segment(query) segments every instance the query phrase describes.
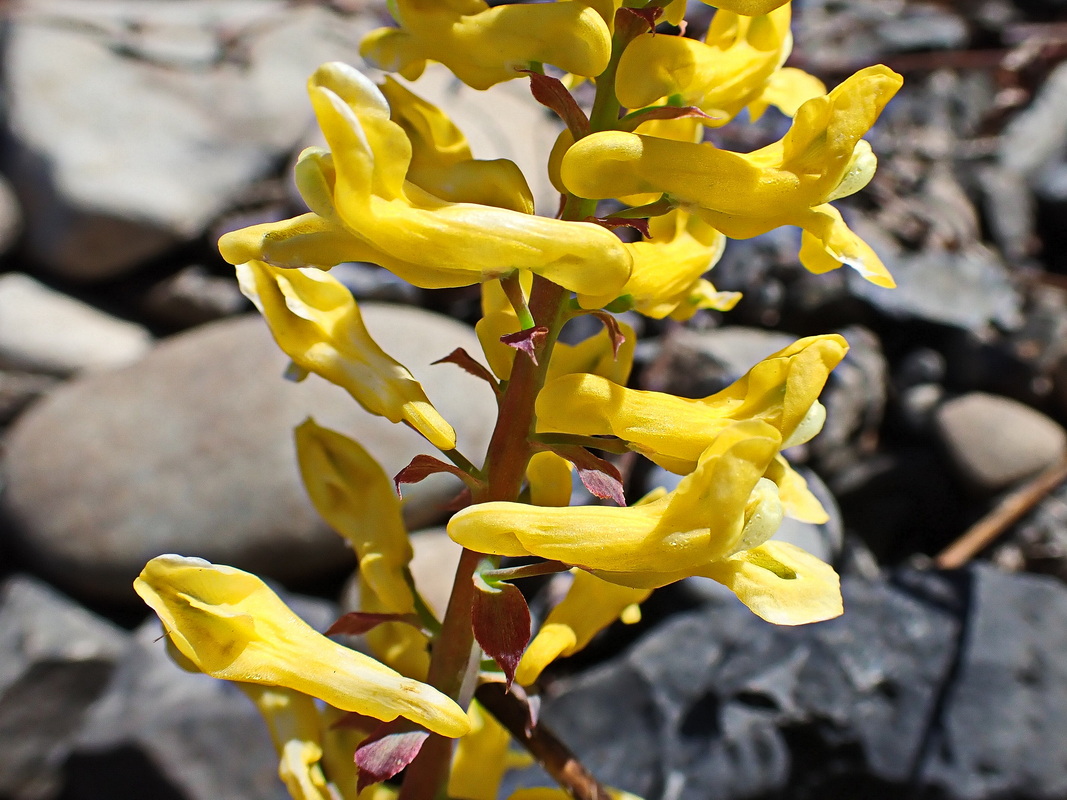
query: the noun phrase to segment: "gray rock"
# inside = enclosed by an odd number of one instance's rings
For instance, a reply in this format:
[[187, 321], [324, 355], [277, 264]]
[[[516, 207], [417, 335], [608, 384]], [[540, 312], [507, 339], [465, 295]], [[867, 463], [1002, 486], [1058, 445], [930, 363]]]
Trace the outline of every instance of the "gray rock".
[[999, 491], [1056, 463], [1067, 453], [1067, 432], [1056, 422], [1042, 413], [1009, 398], [977, 392], [973, 392], [945, 402], [936, 412], [935, 423], [937, 432], [959, 476], [973, 488], [983, 491]]
[[0, 254], [6, 254], [12, 249], [23, 230], [24, 221], [20, 204], [12, 186], [6, 178], [0, 176]]
[[[381, 461], [388, 474], [395, 474], [416, 454], [433, 450], [413, 431], [367, 414], [343, 391], [312, 375], [301, 385], [280, 380], [287, 363], [259, 317], [249, 316], [215, 323], [164, 341], [147, 359], [125, 370], [88, 377], [65, 385], [21, 417], [9, 433], [0, 470], [6, 489], [0, 500], [17, 543], [36, 566], [79, 593], [132, 602], [130, 584], [148, 558], [167, 552], [195, 555], [287, 581], [300, 581], [338, 572], [350, 560], [339, 537], [325, 527], [310, 504], [299, 479], [291, 430], [310, 413], [321, 424], [356, 438]], [[462, 452], [478, 461], [484, 452], [496, 410], [491, 389], [453, 365], [428, 366], [457, 346], [478, 353], [474, 331], [445, 317], [406, 307], [364, 304], [366, 325], [384, 348], [412, 370], [442, 414], [456, 427]], [[458, 491], [459, 481], [443, 474], [406, 488], [406, 518], [414, 528], [434, 522]]]
[[0, 275], [0, 367], [65, 376], [84, 371], [116, 368], [133, 363], [151, 349], [153, 338], [143, 326], [116, 318], [47, 287], [30, 277], [19, 273]]
[[805, 446], [826, 475], [834, 473], [872, 452], [876, 448], [878, 431], [885, 411], [887, 384], [887, 365], [878, 337], [870, 330], [861, 326], [852, 326], [838, 331], [849, 343], [849, 350], [845, 357], [830, 375], [820, 400], [826, 408], [826, 421], [821, 432]]
[[5, 425], [14, 419], [24, 408], [47, 392], [58, 382], [57, 378], [37, 373], [3, 370], [0, 373], [0, 425]]
[[796, 800], [818, 797], [938, 797], [955, 800], [1001, 797], [1038, 800], [1061, 797], [1067, 788], [1062, 765], [1067, 757], [1067, 672], [1061, 656], [1067, 643], [1059, 621], [1067, 611], [1067, 590], [1059, 582], [1034, 576], [1005, 574], [980, 566], [955, 575], [901, 570], [888, 581], [844, 580], [845, 614], [836, 620], [794, 628], [769, 626], [738, 606], [715, 603], [687, 612], [652, 630], [625, 654], [578, 677], [558, 682], [545, 703], [543, 715], [603, 781], [653, 799], [714, 797], [723, 800], [770, 796]]
[[1031, 105], [1008, 124], [999, 139], [999, 161], [1006, 168], [1028, 179], [1039, 177], [1046, 166], [1060, 159], [1067, 144], [1067, 64], [1059, 64], [1042, 83]]
[[886, 258], [886, 263], [898, 286], [891, 290], [875, 286], [851, 271], [847, 275], [849, 291], [889, 317], [901, 320], [921, 320], [983, 333], [994, 325], [1007, 331], [1022, 324], [1021, 299], [1001, 258], [982, 244], [969, 244], [956, 251], [930, 248], [917, 253]]
[[217, 320], [249, 309], [250, 305], [241, 293], [233, 276], [224, 277], [211, 274], [200, 265], [192, 265], [182, 269], [153, 286], [146, 294], [142, 303], [143, 312], [155, 322], [181, 329]]
[[21, 800], [37, 800], [54, 796], [61, 780], [59, 770], [73, 746], [73, 740], [91, 705], [102, 695], [110, 677], [125, 652], [127, 636], [122, 630], [82, 609], [47, 586], [29, 577], [12, 577], [0, 589], [0, 742], [0, 796]]
[[294, 6], [281, 0], [158, 0], [150, 3], [134, 0], [87, 4], [73, 0], [34, 0], [10, 23], [4, 50], [4, 92], [8, 102], [7, 122], [13, 141], [8, 168], [27, 212], [27, 245], [33, 257], [61, 276], [84, 280], [112, 278], [179, 243], [195, 239], [255, 181], [273, 172], [300, 142], [311, 120], [304, 81], [323, 60], [356, 60], [359, 38], [374, 22], [369, 15], [343, 16], [316, 5]]

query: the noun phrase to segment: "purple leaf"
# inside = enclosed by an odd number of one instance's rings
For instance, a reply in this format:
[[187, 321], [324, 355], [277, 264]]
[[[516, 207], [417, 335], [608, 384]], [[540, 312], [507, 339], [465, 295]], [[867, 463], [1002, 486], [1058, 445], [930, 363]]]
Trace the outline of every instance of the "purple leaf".
[[376, 613], [364, 612], [350, 612], [343, 615], [335, 621], [324, 634], [328, 636], [337, 635], [362, 635], [379, 625], [386, 622], [401, 622], [421, 628], [421, 622], [415, 614]]
[[611, 337], [613, 350], [613, 355], [617, 357], [619, 349], [625, 341], [625, 337], [620, 328], [617, 319], [610, 313], [603, 311], [594, 311], [593, 313], [604, 325], [608, 330]]
[[628, 227], [636, 230], [646, 239], [651, 238], [648, 219], [630, 218], [618, 216], [600, 217], [589, 216], [585, 218], [583, 221], [600, 225], [610, 230], [613, 230], [620, 227]]
[[531, 92], [536, 101], [555, 112], [567, 126], [576, 141], [589, 133], [589, 120], [570, 93], [559, 79], [523, 69], [518, 71], [529, 75], [531, 82]]
[[642, 123], [654, 120], [667, 120], [691, 117], [695, 117], [713, 120], [720, 118], [708, 114], [696, 107], [690, 106], [657, 106], [659, 107], [648, 108], [632, 113], [620, 121], [620, 129], [632, 132]]
[[500, 341], [507, 345], [527, 354], [536, 366], [537, 362], [537, 353], [550, 330], [544, 326], [539, 326], [500, 337]]
[[409, 464], [396, 474], [394, 482], [399, 496], [401, 484], [411, 484], [420, 482], [431, 474], [446, 473], [456, 475], [469, 486], [478, 483], [471, 475], [454, 465], [447, 463], [428, 455], [421, 454], [415, 456]]
[[418, 754], [429, 733], [423, 730], [394, 732], [400, 719], [382, 726], [361, 743], [355, 752], [355, 762], [358, 768], [357, 793], [368, 786], [392, 778], [412, 762]]
[[457, 348], [448, 355], [431, 363], [436, 364], [451, 363], [460, 367], [470, 374], [488, 382], [495, 390], [499, 387], [496, 379], [490, 371], [466, 352], [463, 348]]
[[621, 474], [613, 464], [594, 455], [583, 447], [576, 445], [551, 445], [547, 447], [576, 466], [579, 477], [586, 489], [596, 497], [613, 500], [618, 505], [625, 506], [626, 502], [623, 490]]
[[520, 590], [512, 584], [502, 582], [491, 585], [478, 575], [474, 575], [475, 591], [472, 607], [472, 619], [474, 635], [480, 646], [498, 665], [506, 676], [506, 688], [510, 689], [517, 666], [531, 638], [531, 620], [527, 603]]

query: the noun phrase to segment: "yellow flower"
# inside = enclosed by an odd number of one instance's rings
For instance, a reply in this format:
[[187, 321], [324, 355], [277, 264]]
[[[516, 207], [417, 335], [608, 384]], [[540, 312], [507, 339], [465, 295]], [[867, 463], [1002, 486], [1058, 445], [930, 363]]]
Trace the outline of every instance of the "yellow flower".
[[613, 435], [627, 442], [633, 449], [667, 469], [682, 475], [690, 472], [711, 440], [738, 420], [757, 419], [772, 424], [787, 447], [807, 440], [820, 429], [825, 412], [817, 400], [832, 370], [849, 349], [843, 337], [835, 334], [803, 338], [755, 365], [746, 375], [720, 392], [701, 399], [683, 398], [664, 393], [630, 389], [590, 374], [571, 374], [547, 382], [536, 402], [538, 433], [566, 433], [590, 436]]
[[359, 54], [381, 69], [398, 73], [413, 81], [421, 75], [428, 60], [438, 61], [446, 66], [463, 82], [476, 89], [486, 89], [495, 84], [522, 76], [515, 69], [528, 68], [538, 62], [552, 64], [567, 72], [588, 77], [599, 75], [608, 64], [611, 46], [611, 34], [601, 14], [590, 7], [593, 3], [572, 1], [532, 5], [511, 4], [491, 8], [481, 0], [392, 0], [389, 6], [400, 28], [377, 29], [364, 37]]
[[573, 570], [574, 576], [573, 582], [566, 596], [550, 613], [524, 653], [516, 671], [515, 679], [524, 686], [533, 684], [547, 665], [560, 656], [569, 656], [585, 648], [594, 636], [620, 617], [628, 624], [640, 621], [639, 604], [649, 597], [651, 589], [635, 589], [610, 583], [582, 570]]
[[[651, 589], [691, 576], [707, 576], [729, 587], [754, 613], [775, 624], [796, 625], [827, 619], [842, 613], [839, 581], [833, 569], [799, 548], [769, 540], [781, 522], [782, 509], [775, 483], [763, 477], [782, 442], [776, 429], [764, 422], [751, 420], [735, 423], [721, 432], [701, 456], [696, 469], [682, 480], [674, 491], [628, 508], [598, 507], [538, 508], [517, 503], [493, 502], [468, 507], [453, 517], [448, 526], [449, 535], [460, 544], [485, 553], [513, 556], [532, 555], [579, 566], [605, 581], [634, 589]], [[543, 645], [549, 652], [570, 640], [565, 631], [549, 631]], [[529, 664], [544, 657], [536, 651]]]
[[299, 465], [304, 484], [315, 508], [327, 523], [349, 542], [357, 555], [361, 580], [372, 587], [383, 608], [375, 610], [393, 613], [410, 613], [414, 611], [414, 600], [404, 575], [413, 553], [402, 517], [400, 500], [389, 477], [370, 454], [356, 442], [338, 433], [321, 427], [309, 418], [294, 430]]
[[637, 37], [627, 48], [620, 59], [617, 77], [617, 97], [624, 107], [637, 108], [658, 104], [666, 97], [676, 98], [679, 105], [696, 106], [712, 117], [702, 121], [711, 126], [724, 125], [750, 102], [759, 96], [768, 80], [789, 55], [793, 43], [790, 29], [791, 9], [786, 5], [764, 16], [741, 16], [725, 9], [715, 14], [704, 43], [684, 37], [647, 34]]
[[615, 584], [649, 589], [678, 579], [679, 572], [692, 574], [711, 561], [722, 559], [742, 548], [759, 544], [776, 529], [781, 513], [774, 484], [761, 478], [782, 443], [778, 432], [765, 422], [751, 420], [737, 423], [721, 431], [701, 457], [696, 470], [681, 481], [677, 489], [660, 500], [625, 508], [593, 506], [549, 508], [506, 502], [491, 502], [471, 506], [457, 513], [448, 524], [448, 535], [463, 546], [488, 554], [514, 556], [532, 555], [582, 567]]
[[[410, 283], [425, 289], [469, 285], [523, 270], [535, 272], [581, 295], [613, 299], [628, 279], [632, 262], [620, 239], [597, 225], [544, 218], [504, 208], [444, 200], [407, 179], [413, 147], [403, 127], [390, 119], [390, 107], [380, 89], [353, 68], [336, 62], [320, 66], [309, 82], [309, 91], [320, 125], [332, 152], [306, 149], [297, 165], [297, 184], [313, 213], [279, 223], [265, 224], [227, 234], [218, 243], [223, 256], [234, 265], [258, 259], [282, 266], [331, 266], [346, 260], [364, 260], [382, 265]], [[545, 8], [541, 6], [507, 6], [511, 8]]]
[[573, 145], [563, 157], [560, 170], [563, 183], [576, 195], [595, 198], [618, 197], [646, 192], [661, 192], [731, 238], [748, 238], [787, 224], [804, 228], [805, 243], [800, 256], [805, 266], [819, 272], [847, 263], [876, 285], [891, 286], [893, 281], [876, 255], [851, 232], [828, 202], [860, 190], [873, 176], [876, 161], [868, 145], [861, 139], [901, 84], [901, 77], [884, 66], [875, 66], [857, 72], [828, 94], [808, 100], [799, 108], [790, 129], [782, 140], [745, 155], [722, 150], [708, 144], [672, 141], [618, 131], [594, 133]]
[[460, 737], [470, 729], [465, 712], [452, 700], [426, 684], [406, 678], [365, 655], [348, 649], [317, 633], [292, 612], [258, 577], [235, 568], [212, 564], [200, 559], [165, 554], [150, 561], [133, 585], [138, 594], [159, 615], [171, 645], [202, 672], [227, 680], [288, 688], [318, 698], [339, 709], [364, 714], [386, 722], [402, 716], [446, 737]]
[[406, 368], [387, 355], [371, 337], [364, 324], [358, 306], [347, 288], [327, 273], [317, 269], [280, 269], [256, 260], [236, 266], [241, 291], [255, 304], [265, 318], [278, 345], [302, 371], [316, 374], [348, 391], [367, 411], [395, 422], [406, 422], [441, 450], [450, 450], [456, 447], [455, 432], [430, 403], [421, 386]]
[[692, 316], [698, 309], [705, 308], [727, 311], [739, 301], [741, 294], [737, 292], [719, 292], [701, 276], [717, 262], [724, 249], [725, 237], [699, 218], [679, 209], [649, 220], [650, 240], [627, 244], [634, 261], [633, 274], [623, 290], [633, 298], [635, 311], [658, 320], [667, 316], [683, 320]]

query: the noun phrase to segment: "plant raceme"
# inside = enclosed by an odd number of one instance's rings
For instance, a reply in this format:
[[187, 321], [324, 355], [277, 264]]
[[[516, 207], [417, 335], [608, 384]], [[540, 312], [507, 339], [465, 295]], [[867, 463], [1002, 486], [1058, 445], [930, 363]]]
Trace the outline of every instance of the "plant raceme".
[[[773, 536], [784, 516], [821, 523], [827, 514], [782, 452], [817, 435], [827, 414], [818, 397], [848, 347], [840, 335], [809, 336], [762, 360], [734, 384], [709, 397], [690, 399], [628, 387], [636, 335], [617, 312], [685, 321], [703, 309], [729, 311], [740, 295], [716, 290], [706, 277], [731, 239], [750, 238], [784, 225], [802, 229], [798, 261], [816, 274], [847, 265], [878, 286], [892, 286], [892, 277], [831, 203], [866, 186], [877, 162], [864, 137], [902, 82], [885, 66], [867, 67], [828, 90], [818, 78], [784, 65], [791, 51], [791, 4], [780, 0], [720, 0], [705, 37], [677, 35], [685, 0], [581, 0], [489, 6], [481, 0], [388, 0], [396, 25], [369, 33], [360, 52], [373, 65], [415, 82], [430, 62], [439, 62], [475, 90], [528, 77], [536, 99], [557, 113], [563, 124], [546, 168], [563, 201], [555, 218], [536, 215], [528, 182], [513, 162], [475, 160], [462, 132], [413, 85], [386, 76], [380, 84], [344, 63], [323, 64], [308, 80], [310, 102], [328, 146], [303, 151], [294, 172], [309, 213], [227, 233], [218, 244], [300, 379], [312, 373], [343, 388], [368, 412], [416, 430], [444, 459], [422, 455], [395, 477], [396, 486], [446, 471], [465, 481], [468, 501], [448, 522], [448, 535], [463, 548], [448, 608], [431, 609], [409, 571], [412, 549], [393, 482], [358, 442], [309, 420], [296, 428], [296, 460], [311, 501], [358, 557], [361, 608], [341, 618], [327, 634], [363, 634], [365, 655], [307, 627], [256, 575], [189, 557], [163, 554], [148, 563], [134, 587], [162, 620], [171, 654], [184, 667], [238, 683], [262, 712], [279, 753], [279, 775], [297, 800], [372, 798], [495, 800], [505, 769], [525, 762], [509, 748], [514, 735], [564, 787], [520, 790], [514, 798], [604, 796], [592, 776], [554, 761], [534, 720], [508, 724], [498, 697], [517, 705], [554, 659], [574, 654], [614, 621], [634, 622], [651, 590], [695, 575], [717, 580], [770, 623], [793, 625], [830, 619], [843, 611], [838, 579], [831, 566]], [[480, 285], [482, 315], [475, 328], [483, 353], [434, 354], [484, 378], [500, 406], [487, 455], [478, 466], [457, 449], [456, 435], [409, 371], [372, 339], [351, 292], [327, 270], [351, 260], [375, 264], [424, 289]], [[784, 137], [750, 153], [729, 152], [704, 140], [706, 130], [756, 119], [772, 107], [792, 121]], [[628, 506], [610, 454], [631, 451], [683, 477], [673, 491], [658, 490]], [[570, 573], [570, 590], [536, 627], [515, 582], [549, 572]], [[601, 322], [599, 332], [576, 344], [556, 341], [565, 323], [585, 314]], [[574, 472], [591, 492], [611, 504], [570, 505]], [[583, 108], [567, 90], [588, 79], [595, 83], [591, 108]], [[638, 229], [628, 242], [613, 231], [624, 224]], [[511, 694], [483, 694], [495, 682], [511, 688]]]

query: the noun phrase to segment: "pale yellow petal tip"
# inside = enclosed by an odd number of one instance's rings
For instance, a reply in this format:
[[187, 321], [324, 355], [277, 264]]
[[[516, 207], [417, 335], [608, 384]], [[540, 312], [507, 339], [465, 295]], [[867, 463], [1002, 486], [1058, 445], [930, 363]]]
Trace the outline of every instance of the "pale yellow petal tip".
[[759, 617], [773, 624], [791, 626], [823, 621], [838, 617], [844, 612], [839, 577], [832, 567], [798, 547], [784, 542], [770, 541], [756, 548], [738, 553], [727, 560], [710, 565], [702, 574], [721, 583], [735, 593], [742, 602]]

